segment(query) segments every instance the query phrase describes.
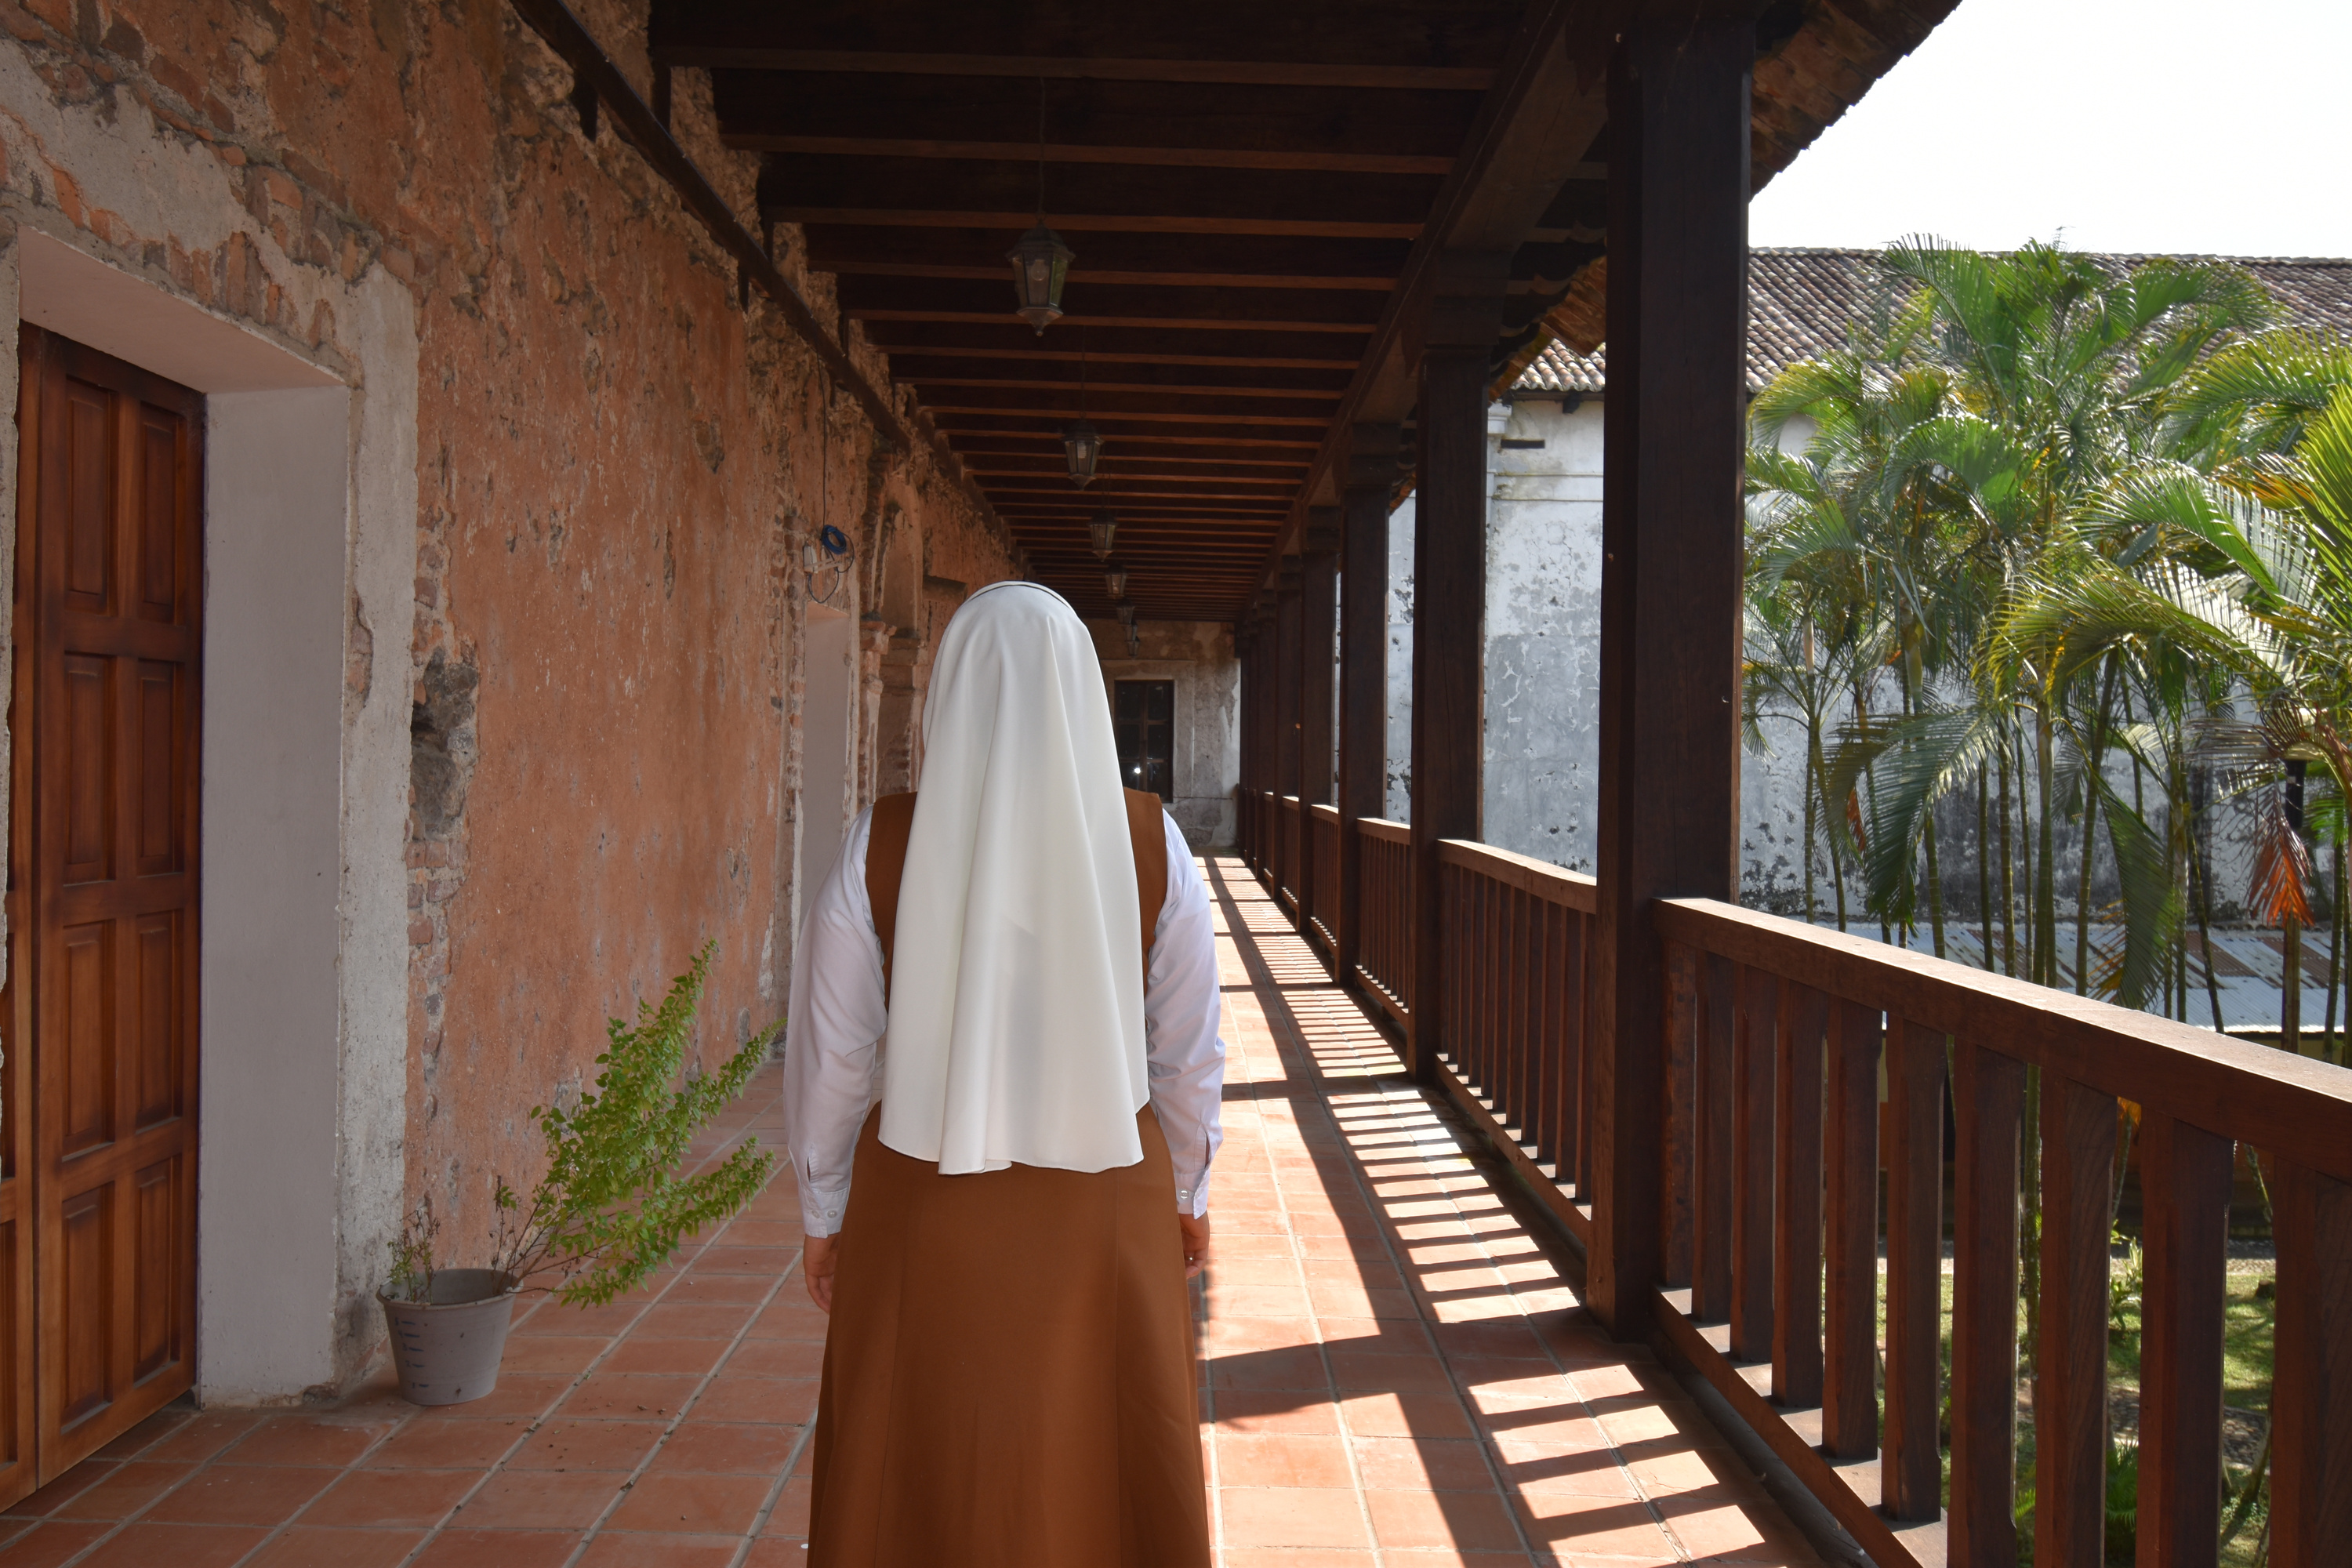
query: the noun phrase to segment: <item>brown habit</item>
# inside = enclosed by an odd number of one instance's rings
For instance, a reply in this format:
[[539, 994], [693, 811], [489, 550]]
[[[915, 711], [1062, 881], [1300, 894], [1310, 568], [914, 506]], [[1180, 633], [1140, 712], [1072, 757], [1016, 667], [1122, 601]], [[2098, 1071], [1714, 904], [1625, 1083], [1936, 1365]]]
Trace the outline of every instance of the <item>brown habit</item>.
[[[1149, 1107], [1137, 1114], [1144, 1157], [1137, 1165], [1091, 1173], [1027, 1166], [949, 1177], [878, 1142], [878, 1107], [859, 1137], [840, 1241], [814, 1447], [810, 1564], [823, 1568], [1208, 1568], [1210, 1553], [1197, 1421], [1197, 1379], [1170, 1152]], [[898, 897], [915, 796], [877, 801], [870, 827], [866, 878], [888, 983]], [[1158, 797], [1127, 791], [1147, 957], [1166, 886], [1165, 842]]]

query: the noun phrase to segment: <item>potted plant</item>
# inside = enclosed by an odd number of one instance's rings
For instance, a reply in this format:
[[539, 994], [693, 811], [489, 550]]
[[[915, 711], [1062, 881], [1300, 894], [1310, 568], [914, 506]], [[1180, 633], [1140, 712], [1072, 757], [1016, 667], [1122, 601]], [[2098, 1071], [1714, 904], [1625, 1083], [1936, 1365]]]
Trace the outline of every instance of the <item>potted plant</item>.
[[447, 1268], [435, 1262], [438, 1225], [427, 1196], [404, 1222], [386, 1289], [380, 1293], [403, 1394], [421, 1405], [461, 1403], [492, 1393], [516, 1295], [539, 1289], [571, 1305], [600, 1305], [636, 1285], [669, 1258], [686, 1237], [736, 1213], [767, 1182], [773, 1156], [748, 1142], [713, 1168], [688, 1177], [681, 1170], [689, 1142], [740, 1090], [769, 1050], [781, 1025], [751, 1039], [715, 1073], [683, 1072], [686, 1056], [715, 943], [706, 943], [657, 1006], [641, 1002], [634, 1026], [612, 1018], [594, 1087], [570, 1108], [541, 1105], [530, 1112], [547, 1138], [548, 1167], [525, 1201], [500, 1177], [492, 1193], [497, 1220], [487, 1268]]

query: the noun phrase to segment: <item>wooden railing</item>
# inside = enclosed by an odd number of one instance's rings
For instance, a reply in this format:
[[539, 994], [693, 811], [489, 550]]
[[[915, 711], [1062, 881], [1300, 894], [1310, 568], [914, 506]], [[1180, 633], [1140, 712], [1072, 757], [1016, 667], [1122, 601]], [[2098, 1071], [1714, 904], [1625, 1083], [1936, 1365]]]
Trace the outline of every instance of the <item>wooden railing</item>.
[[1300, 847], [1303, 833], [1299, 800], [1294, 796], [1281, 796], [1276, 802], [1280, 854], [1277, 862], [1276, 894], [1295, 920], [1299, 910]]
[[1520, 855], [1466, 840], [1440, 843], [1441, 961], [1445, 998], [1443, 1065], [1489, 1120], [1489, 1134], [1560, 1191], [1556, 1212], [1580, 1237], [1589, 1231], [1589, 1211], [1578, 1202], [1588, 1188], [1587, 965], [1597, 893], [1592, 879]]
[[1331, 961], [1337, 950], [1336, 922], [1340, 893], [1339, 856], [1339, 817], [1335, 805], [1316, 803], [1307, 809], [1307, 825], [1312, 848], [1312, 939], [1321, 945], [1327, 963]]
[[1360, 862], [1358, 974], [1400, 1026], [1408, 1021], [1411, 1005], [1412, 958], [1412, 868], [1409, 829], [1403, 823], [1360, 817], [1356, 824]]
[[[2022, 1130], [2040, 1117], [2040, 1343], [2033, 1362], [2035, 1563], [2103, 1562], [2110, 1225], [2121, 1097], [2141, 1107], [2138, 1152], [2145, 1203], [2137, 1563], [2168, 1566], [2215, 1563], [2221, 1465], [2223, 1276], [2234, 1140], [2258, 1146], [2271, 1177], [2277, 1256], [2271, 1563], [2342, 1562], [2352, 1530], [2352, 1074], [2286, 1053], [1719, 902], [1675, 900], [1657, 906], [1669, 966], [1664, 1250], [1667, 1283], [1655, 1306], [1666, 1335], [1879, 1563], [2014, 1563]], [[1957, 1131], [1951, 1159], [1953, 1272], [1948, 1384], [1941, 1364], [1945, 1107]], [[1881, 1168], [1885, 1171], [1884, 1401], [1877, 1391]], [[1949, 1505], [1943, 1531], [1904, 1528], [1937, 1520], [1944, 1483], [1938, 1426], [1949, 1430]]]

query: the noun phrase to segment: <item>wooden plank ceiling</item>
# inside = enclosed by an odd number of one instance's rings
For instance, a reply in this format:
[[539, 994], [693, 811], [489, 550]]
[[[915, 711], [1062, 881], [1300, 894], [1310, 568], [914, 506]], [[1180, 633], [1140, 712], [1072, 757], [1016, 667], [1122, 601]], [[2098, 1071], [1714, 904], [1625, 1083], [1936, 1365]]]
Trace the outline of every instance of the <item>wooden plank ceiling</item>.
[[[840, 308], [883, 350], [1027, 552], [1032, 573], [1094, 617], [1112, 611], [1086, 525], [1100, 510], [1118, 517], [1116, 558], [1141, 618], [1234, 620], [1245, 612], [1308, 502], [1328, 504], [1347, 422], [1410, 417], [1402, 306], [1437, 245], [1470, 242], [1511, 252], [1512, 296], [1495, 358], [1502, 368], [1602, 250], [1606, 142], [1600, 106], [1607, 16], [1570, 0], [1199, 0], [1181, 5], [971, 5], [968, 0], [814, 0], [785, 8], [759, 0], [656, 0], [648, 33], [656, 67], [708, 68], [722, 139], [764, 155], [757, 197], [768, 223], [796, 225], [811, 268], [836, 275]], [[1044, 213], [1074, 253], [1059, 320], [1039, 335], [1017, 317], [1007, 252], [1039, 214], [1041, 107]], [[1082, 414], [1103, 433], [1099, 476], [1082, 491], [1067, 479], [1060, 431]], [[1922, 34], [1952, 0], [1916, 0], [1889, 32]], [[1776, 47], [1827, 5], [1785, 0]], [[1916, 40], [1905, 37], [1862, 84]]]

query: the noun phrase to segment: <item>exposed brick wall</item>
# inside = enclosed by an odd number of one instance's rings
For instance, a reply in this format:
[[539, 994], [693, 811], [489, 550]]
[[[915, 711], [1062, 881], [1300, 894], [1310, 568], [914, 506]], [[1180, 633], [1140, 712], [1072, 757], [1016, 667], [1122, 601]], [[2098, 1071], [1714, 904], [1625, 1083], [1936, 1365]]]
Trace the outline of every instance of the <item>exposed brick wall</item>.
[[[408, 1194], [432, 1193], [459, 1254], [479, 1250], [491, 1175], [528, 1180], [538, 1169], [529, 1107], [593, 1076], [604, 1018], [655, 994], [707, 937], [721, 950], [703, 1022], [706, 1058], [775, 1020], [789, 964], [804, 547], [828, 521], [852, 535], [863, 567], [879, 558], [887, 520], [917, 534], [924, 576], [976, 586], [1013, 573], [1008, 541], [928, 449], [889, 450], [765, 304], [739, 308], [733, 268], [609, 125], [592, 144], [565, 100], [570, 77], [501, 3], [278, 8], [257, 0], [0, 0], [0, 22], [58, 102], [152, 121], [218, 160], [238, 201], [218, 242], [195, 243], [85, 203], [78, 168], [0, 103], [0, 196], [60, 216], [100, 253], [335, 362], [337, 323], [312, 280], [387, 270], [414, 295], [418, 342], [418, 570], [414, 628], [353, 624], [348, 655], [354, 690], [390, 674], [406, 640], [415, 712], [410, 830]], [[874, 703], [855, 773], [865, 784], [902, 776], [934, 624], [887, 631], [869, 622], [868, 683], [894, 658], [896, 750], [877, 757]], [[752, 164], [717, 147], [698, 75], [678, 77], [679, 134], [721, 191], [749, 206]], [[616, 0], [584, 12], [625, 69], [643, 82], [642, 7]], [[786, 263], [819, 321], [835, 321], [830, 281]], [[879, 382], [887, 366], [853, 331], [847, 350]], [[847, 593], [869, 599], [880, 585], [859, 570]]]

